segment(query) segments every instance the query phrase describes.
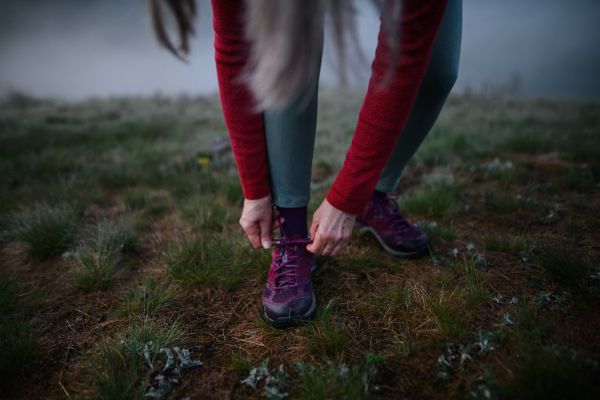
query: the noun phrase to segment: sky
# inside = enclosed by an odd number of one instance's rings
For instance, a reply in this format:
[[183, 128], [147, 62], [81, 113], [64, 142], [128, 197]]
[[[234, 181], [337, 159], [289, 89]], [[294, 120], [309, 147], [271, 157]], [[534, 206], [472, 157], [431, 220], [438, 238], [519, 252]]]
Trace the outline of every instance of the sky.
[[[215, 70], [211, 8], [209, 0], [198, 0], [199, 17], [196, 23], [197, 34], [192, 43], [192, 53], [188, 63], [182, 63], [159, 46], [153, 36], [144, 0], [0, 0], [0, 94], [15, 89], [35, 96], [77, 100], [86, 98], [130, 95], [200, 95], [214, 92], [218, 89]], [[463, 0], [463, 36], [459, 77], [454, 89], [458, 93], [467, 89], [491, 92], [511, 91], [523, 96], [579, 97], [600, 99], [600, 0]], [[359, 13], [358, 23], [362, 50], [368, 60], [373, 58], [379, 27], [379, 18], [368, 0], [355, 0]], [[336, 71], [332, 66], [330, 52], [326, 47], [321, 83], [326, 86], [339, 85]], [[352, 86], [365, 86], [368, 82], [368, 66], [364, 67], [363, 73], [353, 79]]]

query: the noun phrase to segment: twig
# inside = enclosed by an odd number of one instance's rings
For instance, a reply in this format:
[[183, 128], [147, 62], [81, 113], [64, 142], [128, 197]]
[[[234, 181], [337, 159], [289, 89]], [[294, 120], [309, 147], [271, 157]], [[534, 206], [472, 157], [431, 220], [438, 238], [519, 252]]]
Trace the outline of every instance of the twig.
[[75, 308], [75, 311], [77, 311], [89, 317], [90, 318], [95, 319], [92, 317], [88, 314], [80, 310]]
[[71, 396], [70, 395], [59, 380], [58, 382], [60, 386], [63, 390], [69, 399], [71, 399]]
[[267, 348], [267, 346], [259, 342], [254, 342], [237, 338], [232, 336], [233, 339], [248, 343], [255, 345], [258, 345]]

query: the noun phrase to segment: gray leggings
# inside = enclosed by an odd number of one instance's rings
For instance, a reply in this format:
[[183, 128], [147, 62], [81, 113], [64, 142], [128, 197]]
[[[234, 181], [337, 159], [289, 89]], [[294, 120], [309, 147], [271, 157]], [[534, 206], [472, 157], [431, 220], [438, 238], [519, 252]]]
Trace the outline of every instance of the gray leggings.
[[[433, 126], [457, 78], [461, 44], [462, 28], [462, 0], [448, 0], [447, 8], [438, 32], [430, 60], [416, 99], [404, 129], [400, 135], [391, 156], [385, 165], [376, 187], [380, 192], [391, 192], [395, 189], [408, 162], [415, 153]], [[316, 130], [318, 95], [316, 88], [306, 107], [301, 107], [299, 102], [281, 110], [265, 111], [264, 116], [266, 143], [273, 204], [281, 207], [306, 207], [310, 199], [311, 170]]]

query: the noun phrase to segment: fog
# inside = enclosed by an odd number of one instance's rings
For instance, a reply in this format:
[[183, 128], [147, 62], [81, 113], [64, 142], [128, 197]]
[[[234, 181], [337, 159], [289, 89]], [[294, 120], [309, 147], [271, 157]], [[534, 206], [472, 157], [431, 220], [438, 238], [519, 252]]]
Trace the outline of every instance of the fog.
[[[217, 91], [217, 85], [214, 61], [212, 18], [209, 0], [197, 0], [199, 7], [197, 34], [192, 43], [192, 52], [188, 63], [183, 63], [158, 46], [152, 34], [144, 0], [0, 0], [0, 92], [18, 90], [37, 96], [75, 100], [90, 97], [163, 94], [168, 95], [190, 94], [195, 95]], [[454, 90], [459, 92], [465, 90], [500, 92], [509, 91], [528, 96], [583, 97], [600, 99], [600, 2], [591, 0], [464, 0], [463, 37], [459, 78]], [[378, 17], [367, 0], [357, 0], [360, 12], [359, 31], [363, 51], [369, 63], [373, 56], [379, 27]], [[326, 46], [321, 83], [333, 87], [339, 83], [336, 71], [332, 66], [330, 52]], [[366, 85], [368, 81], [368, 65], [364, 65], [362, 74], [353, 77], [352, 86]]]

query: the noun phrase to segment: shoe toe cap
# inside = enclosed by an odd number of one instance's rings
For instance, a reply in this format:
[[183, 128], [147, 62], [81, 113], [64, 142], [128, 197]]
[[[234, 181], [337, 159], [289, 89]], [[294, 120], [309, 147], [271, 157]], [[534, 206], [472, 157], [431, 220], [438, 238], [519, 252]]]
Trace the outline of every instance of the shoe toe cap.
[[394, 246], [392, 248], [397, 251], [408, 252], [406, 253], [416, 252], [425, 248], [429, 247], [433, 244], [427, 234], [423, 232], [419, 237], [414, 238], [410, 239], [406, 239], [398, 243]]
[[279, 318], [294, 317], [307, 317], [313, 308], [314, 296], [302, 297], [291, 300], [283, 304], [272, 304], [264, 302], [263, 305], [265, 316], [273, 321], [277, 320]]

